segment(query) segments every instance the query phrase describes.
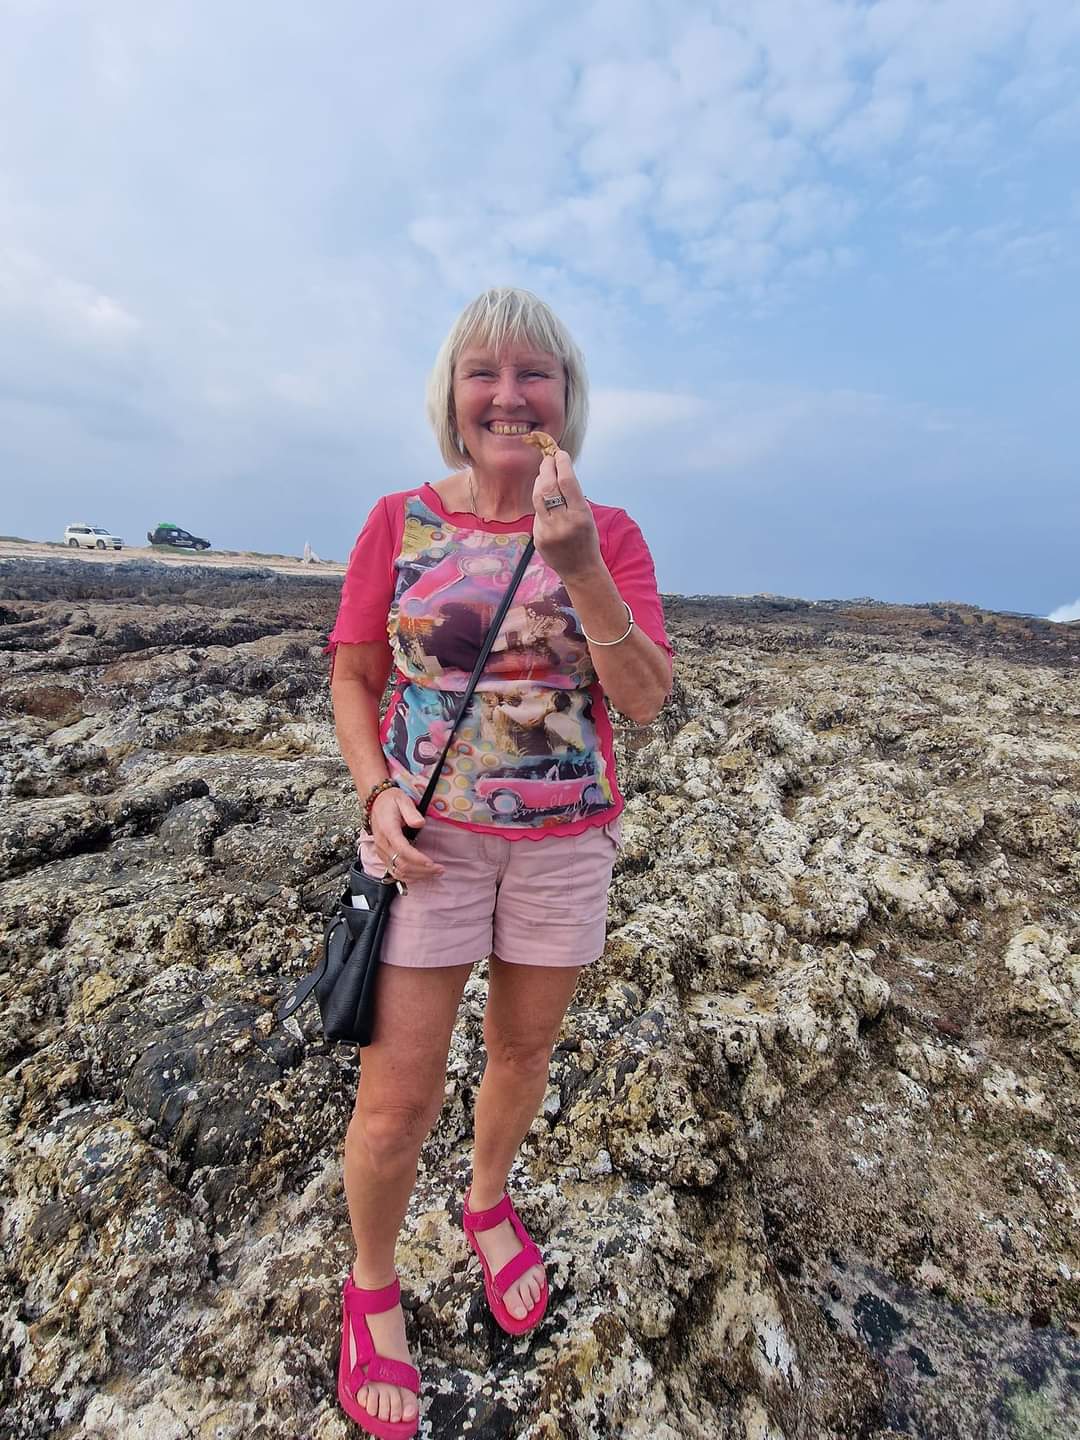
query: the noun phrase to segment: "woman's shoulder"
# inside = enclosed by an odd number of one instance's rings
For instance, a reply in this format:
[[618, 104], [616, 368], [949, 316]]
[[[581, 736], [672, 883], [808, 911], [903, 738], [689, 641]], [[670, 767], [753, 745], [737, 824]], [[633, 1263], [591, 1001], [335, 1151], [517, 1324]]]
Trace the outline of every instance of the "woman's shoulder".
[[588, 503], [598, 524], [602, 522], [609, 525], [623, 523], [630, 520], [628, 513], [623, 508], [604, 504], [588, 499]]
[[425, 484], [418, 484], [405, 489], [392, 491], [379, 496], [372, 505], [365, 521], [364, 530], [369, 531], [374, 528], [399, 536], [410, 508], [424, 507], [431, 510], [432, 487]]
[[588, 503], [592, 512], [603, 545], [617, 545], [628, 537], [639, 537], [641, 533], [639, 527], [626, 510], [621, 507], [601, 504], [590, 499]]
[[425, 493], [429, 494], [433, 490], [432, 486], [426, 483], [419, 483], [407, 488], [386, 493], [375, 502], [373, 510], [381, 510], [388, 514], [392, 514], [404, 510], [410, 501], [423, 500]]
[[449, 476], [437, 482], [420, 482], [406, 489], [391, 492], [381, 497], [374, 508], [381, 509], [389, 519], [396, 520], [410, 512], [420, 513], [427, 511], [439, 518], [444, 519], [458, 513], [454, 505], [457, 495], [454, 485], [455, 476]]

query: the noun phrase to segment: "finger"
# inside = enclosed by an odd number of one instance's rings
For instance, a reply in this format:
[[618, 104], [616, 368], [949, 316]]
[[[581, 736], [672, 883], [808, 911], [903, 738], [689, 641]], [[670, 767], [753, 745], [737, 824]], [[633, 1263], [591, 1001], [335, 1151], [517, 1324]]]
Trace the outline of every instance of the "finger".
[[376, 849], [387, 868], [397, 878], [409, 879], [432, 878], [445, 872], [444, 868], [410, 843], [405, 837], [400, 827], [391, 823], [379, 826], [376, 838]]
[[[567, 513], [566, 498], [562, 492], [557, 475], [554, 471], [554, 460], [545, 460], [545, 466], [550, 466], [551, 470], [548, 474], [539, 476], [534, 487], [533, 496], [534, 509], [537, 519], [541, 522], [549, 521], [557, 516], [563, 516]], [[552, 504], [556, 499], [558, 504]]]
[[389, 852], [387, 859], [388, 870], [390, 866], [390, 860], [393, 860], [392, 872], [397, 878], [411, 879], [432, 878], [445, 872], [444, 868], [402, 838]]
[[[384, 792], [391, 796], [394, 805], [386, 805], [380, 814], [373, 809], [372, 825], [381, 857], [385, 862], [396, 852], [404, 855], [406, 848], [413, 848], [409, 843], [417, 831], [423, 828], [426, 820], [409, 795], [401, 790]], [[443, 872], [441, 868], [424, 858], [423, 868], [404, 871], [396, 864], [394, 874], [400, 878], [413, 878], [430, 877]]]
[[425, 818], [409, 795], [403, 792], [398, 792], [398, 810], [406, 826], [418, 829], [425, 825]]
[[568, 452], [560, 449], [552, 462], [556, 472], [556, 485], [570, 504], [577, 500], [584, 500], [584, 495], [574, 469], [572, 460]]
[[555, 459], [545, 456], [540, 467], [534, 487], [533, 494], [534, 504], [542, 504], [542, 500], [545, 495], [554, 495], [558, 490], [558, 478]]

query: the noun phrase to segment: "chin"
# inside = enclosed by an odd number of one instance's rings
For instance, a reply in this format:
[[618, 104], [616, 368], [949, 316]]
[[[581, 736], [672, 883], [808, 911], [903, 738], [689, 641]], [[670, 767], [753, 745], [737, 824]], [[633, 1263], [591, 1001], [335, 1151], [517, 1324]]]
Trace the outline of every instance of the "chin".
[[488, 470], [517, 475], [535, 472], [538, 467], [533, 457], [539, 458], [536, 450], [522, 444], [519, 439], [509, 442], [500, 442], [478, 446], [473, 458], [475, 463]]

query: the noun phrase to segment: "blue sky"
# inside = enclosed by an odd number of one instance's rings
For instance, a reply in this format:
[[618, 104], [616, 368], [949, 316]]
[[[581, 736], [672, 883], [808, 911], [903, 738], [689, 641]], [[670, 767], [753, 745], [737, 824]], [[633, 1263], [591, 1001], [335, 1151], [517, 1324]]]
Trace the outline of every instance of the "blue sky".
[[1062, 0], [755, 0], [754, 5], [653, 0], [463, 0], [455, 6], [326, 0], [317, 5], [179, 0], [0, 0], [0, 532], [52, 539], [77, 518], [138, 538], [159, 518], [175, 519], [226, 547], [344, 555], [376, 496], [443, 473], [423, 415], [423, 382], [436, 349], [459, 307], [488, 284], [525, 284], [548, 299], [572, 327], [590, 362], [594, 418], [578, 470], [593, 498], [625, 506], [642, 523], [668, 591], [957, 601], [1066, 617], [1080, 616], [1077, 344], [1080, 310], [1080, 7]]

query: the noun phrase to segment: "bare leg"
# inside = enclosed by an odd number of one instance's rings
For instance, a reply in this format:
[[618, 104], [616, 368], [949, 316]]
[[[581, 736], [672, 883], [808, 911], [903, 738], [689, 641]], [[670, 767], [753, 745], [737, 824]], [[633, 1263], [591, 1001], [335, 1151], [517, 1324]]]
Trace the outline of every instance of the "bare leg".
[[[443, 1103], [447, 1053], [460, 998], [471, 967], [467, 965], [427, 969], [383, 965], [380, 969], [374, 1042], [362, 1052], [357, 1100], [345, 1141], [344, 1181], [357, 1254], [353, 1269], [353, 1282], [365, 1289], [380, 1289], [394, 1280], [396, 1242], [415, 1181], [419, 1151]], [[417, 1414], [417, 1398], [408, 1391], [382, 1383], [359, 1387], [356, 1400], [374, 1416], [386, 1420], [410, 1420]], [[390, 1358], [410, 1362], [401, 1307], [366, 1318], [377, 1352]]]
[[[509, 964], [492, 955], [484, 1031], [488, 1059], [475, 1107], [474, 1165], [469, 1208], [479, 1210], [496, 1205], [504, 1192], [511, 1164], [542, 1103], [548, 1079], [551, 1053], [581, 967], [549, 967]], [[508, 1220], [489, 1230], [477, 1233], [476, 1239], [494, 1273], [522, 1249]], [[541, 1295], [543, 1269], [535, 1266], [508, 1290], [504, 1300], [512, 1316], [523, 1318]]]

